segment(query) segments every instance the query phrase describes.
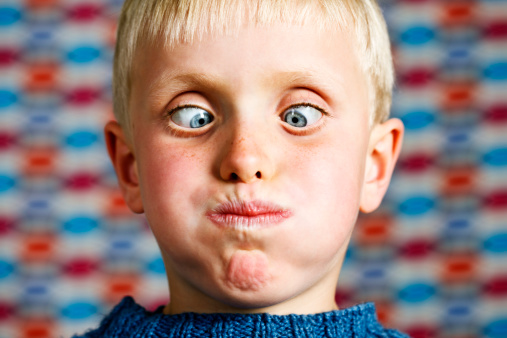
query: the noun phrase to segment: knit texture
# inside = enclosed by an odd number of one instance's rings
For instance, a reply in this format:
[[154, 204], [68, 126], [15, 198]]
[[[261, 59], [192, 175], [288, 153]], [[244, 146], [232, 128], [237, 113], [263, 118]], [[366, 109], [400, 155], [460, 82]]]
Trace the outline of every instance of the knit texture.
[[375, 307], [372, 303], [361, 304], [347, 309], [309, 315], [236, 314], [208, 314], [186, 313], [174, 315], [164, 315], [161, 307], [154, 312], [150, 312], [139, 305], [130, 297], [126, 297], [102, 321], [98, 329], [73, 338], [124, 338], [133, 337], [137, 338], [196, 337], [218, 337], [231, 338], [254, 337], [258, 338], [267, 337], [287, 338], [292, 337], [381, 337], [404, 338], [409, 337], [394, 330], [386, 329], [377, 321]]

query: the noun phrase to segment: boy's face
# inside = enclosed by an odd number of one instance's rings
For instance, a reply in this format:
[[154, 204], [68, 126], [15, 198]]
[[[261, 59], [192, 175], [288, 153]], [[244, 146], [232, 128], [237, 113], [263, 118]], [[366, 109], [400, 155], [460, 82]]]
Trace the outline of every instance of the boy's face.
[[334, 309], [335, 284], [358, 211], [375, 209], [384, 194], [398, 152], [402, 127], [397, 119], [370, 129], [368, 87], [354, 52], [353, 37], [347, 32], [323, 32], [312, 26], [275, 25], [262, 28], [251, 25], [242, 28], [237, 36], [209, 36], [190, 44], [179, 44], [172, 49], [152, 48], [141, 50], [136, 57], [130, 104], [133, 127], [131, 141], [127, 140], [114, 122], [106, 127], [110, 150], [127, 203], [136, 213], [144, 211], [161, 249], [170, 282], [171, 302], [166, 311], [173, 313], [189, 311], [203, 312], [258, 311], [277, 313], [311, 313]]

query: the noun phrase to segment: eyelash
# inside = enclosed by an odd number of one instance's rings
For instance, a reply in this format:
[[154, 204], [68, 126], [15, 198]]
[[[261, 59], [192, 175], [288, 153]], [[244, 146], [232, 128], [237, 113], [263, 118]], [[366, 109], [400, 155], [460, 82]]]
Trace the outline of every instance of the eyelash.
[[292, 105], [291, 105], [283, 110], [283, 112], [284, 112], [292, 108], [303, 107], [311, 107], [317, 110], [323, 114], [325, 116], [330, 116], [330, 114], [324, 109], [319, 106], [312, 103], [306, 102], [302, 102], [304, 103], [300, 103]]
[[166, 114], [169, 117], [173, 115], [176, 111], [185, 108], [196, 108], [204, 110], [211, 114], [208, 110], [197, 105], [189, 104], [180, 104], [175, 107], [167, 111]]

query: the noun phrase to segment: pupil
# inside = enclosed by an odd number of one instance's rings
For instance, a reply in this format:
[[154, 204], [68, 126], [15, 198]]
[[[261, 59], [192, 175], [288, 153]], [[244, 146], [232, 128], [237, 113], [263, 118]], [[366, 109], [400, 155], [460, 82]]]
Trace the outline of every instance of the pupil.
[[204, 118], [200, 118], [198, 121], [199, 124], [202, 125], [205, 123], [205, 119]]
[[295, 124], [297, 124], [299, 121], [300, 120], [296, 117], [292, 117], [292, 122]]

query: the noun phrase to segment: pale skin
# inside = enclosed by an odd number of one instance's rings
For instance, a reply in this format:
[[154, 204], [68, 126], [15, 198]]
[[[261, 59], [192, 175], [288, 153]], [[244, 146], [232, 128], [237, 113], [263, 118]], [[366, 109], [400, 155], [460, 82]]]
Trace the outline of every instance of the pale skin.
[[[311, 25], [299, 26], [279, 24], [266, 27], [245, 25], [236, 36], [208, 36], [192, 43], [181, 43], [171, 48], [149, 48], [136, 56], [130, 101], [133, 137], [129, 138], [116, 121], [109, 122], [105, 128], [109, 152], [126, 202], [134, 212], [145, 214], [161, 249], [169, 281], [171, 300], [164, 312], [168, 314], [187, 312], [211, 313], [216, 312], [299, 314], [317, 313], [337, 309], [334, 294], [341, 266], [358, 211], [371, 212], [378, 207], [387, 189], [402, 141], [403, 124], [395, 118], [371, 127], [367, 84], [354, 53], [353, 35], [346, 31], [324, 32]], [[277, 209], [267, 217], [218, 214], [218, 219], [229, 217], [227, 222], [217, 222], [216, 213], [223, 205], [254, 205]], [[306, 117], [306, 124], [301, 125], [289, 114], [291, 107]], [[202, 117], [197, 128], [191, 128], [187, 121], [196, 114]], [[237, 219], [247, 226], [236, 226]]]

